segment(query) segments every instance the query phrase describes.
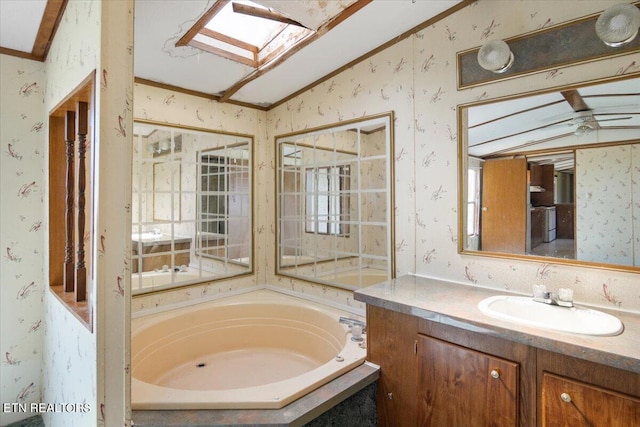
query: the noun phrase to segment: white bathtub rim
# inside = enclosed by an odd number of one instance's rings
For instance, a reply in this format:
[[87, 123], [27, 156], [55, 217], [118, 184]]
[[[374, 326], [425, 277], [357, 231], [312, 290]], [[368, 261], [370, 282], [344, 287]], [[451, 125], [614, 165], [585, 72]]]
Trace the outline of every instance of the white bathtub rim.
[[[152, 313], [146, 311], [144, 315], [138, 315], [133, 319], [131, 331], [132, 340], [137, 335], [154, 326], [160, 321], [169, 321], [174, 317], [178, 317], [188, 313], [184, 312], [196, 312], [202, 309], [206, 310], [212, 305], [216, 306], [243, 305], [251, 304], [264, 305], [278, 304], [300, 306], [300, 303], [294, 303], [286, 298], [291, 296], [309, 304], [301, 305], [306, 309], [319, 312], [330, 317], [336, 322], [341, 315], [346, 314], [341, 308], [326, 304], [326, 300], [306, 298], [301, 297], [299, 293], [293, 292], [285, 292], [280, 288], [272, 288], [260, 287], [259, 289], [245, 290], [241, 292], [226, 293], [216, 298], [204, 299], [192, 302], [173, 305], [168, 310], [165, 305], [161, 310], [156, 310]], [[287, 324], [297, 323], [306, 324], [314, 330], [317, 326], [302, 320], [288, 319]], [[203, 325], [198, 325], [191, 329], [195, 330], [208, 325], [229, 323], [229, 320], [221, 321], [216, 320]], [[350, 329], [348, 325], [343, 324], [346, 343], [344, 347], [349, 344]], [[350, 314], [350, 317], [364, 322], [366, 318]], [[238, 297], [230, 303], [226, 300]], [[171, 336], [165, 335], [163, 341]], [[254, 297], [261, 298], [254, 301]], [[134, 357], [132, 354], [132, 362]]]
[[[217, 390], [193, 390], [173, 388], [147, 383], [132, 376], [132, 404], [134, 409], [275, 409], [280, 408], [363, 363], [366, 357], [366, 351], [350, 339], [351, 334], [346, 326], [342, 325], [345, 330], [346, 345], [338, 354], [344, 360], [340, 362], [333, 359], [299, 376], [284, 380], [263, 385], [244, 388]], [[299, 297], [299, 292], [289, 296], [287, 292], [281, 292], [281, 288], [271, 289], [262, 288], [253, 291], [268, 297], [256, 302], [248, 291], [238, 293], [242, 295], [239, 303], [254, 303], [269, 304], [287, 297]], [[306, 308], [319, 310], [331, 316], [337, 321], [337, 317], [345, 312], [327, 305], [325, 299], [318, 303], [305, 298], [309, 303]], [[132, 337], [144, 332], [147, 328], [156, 324], [158, 316], [150, 315], [148, 319], [139, 319], [133, 331]], [[273, 391], [276, 387], [280, 396], [273, 396]], [[220, 305], [226, 305], [226, 301], [220, 301]], [[181, 395], [180, 399], [176, 402], [176, 395]], [[302, 378], [304, 386], [299, 385]], [[192, 310], [199, 310], [197, 306]], [[226, 293], [227, 298], [231, 295]], [[236, 401], [239, 397], [241, 402]]]
[[[279, 409], [318, 388], [320, 383], [326, 384], [331, 381], [365, 362], [365, 356], [346, 356], [341, 352], [344, 361], [340, 362], [333, 360], [304, 374], [305, 379], [309, 380], [307, 386], [300, 388], [298, 376], [281, 381], [253, 387], [222, 390], [189, 390], [158, 386], [144, 382], [133, 377], [131, 378], [132, 392], [132, 409], [136, 410], [189, 409]], [[142, 400], [134, 397], [138, 389], [143, 389], [146, 399]], [[328, 370], [339, 364], [338, 368], [329, 375], [324, 372]], [[273, 396], [273, 389], [279, 389], [281, 396]], [[175, 396], [178, 392], [182, 397], [177, 403]]]
[[204, 296], [198, 298], [181, 301], [160, 305], [154, 307], [144, 308], [131, 313], [131, 318], [134, 319], [147, 316], [174, 310], [181, 308], [204, 303], [247, 293], [265, 289], [265, 285], [250, 286], [252, 287], [241, 288], [234, 290], [224, 291], [214, 294], [207, 294]]
[[[302, 299], [333, 308], [340, 311], [347, 312], [355, 316], [360, 320], [364, 321], [366, 317], [366, 309], [339, 303], [320, 297], [284, 288], [271, 285], [264, 285], [264, 289], [273, 291]], [[357, 301], [353, 300], [354, 302], [358, 303]]]
[[131, 313], [131, 318], [134, 319], [194, 305], [201, 304], [217, 300], [245, 294], [262, 290], [268, 290], [309, 301], [351, 314], [364, 321], [366, 314], [366, 309], [338, 303], [327, 299], [305, 293], [267, 284], [262, 284], [228, 291], [224, 291], [214, 294], [207, 295], [200, 298], [176, 302], [149, 308], [144, 308]]
[[[300, 321], [289, 319], [274, 319], [270, 317], [262, 317], [258, 318], [218, 320], [195, 326], [163, 335], [161, 339], [148, 344], [138, 350], [140, 354], [131, 355], [131, 366], [134, 370], [139, 364], [143, 364], [150, 355], [166, 348], [170, 348], [178, 342], [209, 333], [212, 329], [216, 331], [234, 330], [267, 324], [274, 327], [300, 330], [314, 337], [335, 350], [335, 355], [340, 354], [349, 343], [350, 334], [345, 326], [344, 335], [339, 337], [309, 322]], [[137, 326], [132, 338], [139, 334], [143, 334], [147, 329], [156, 325], [155, 321], [150, 321]], [[265, 323], [254, 323], [261, 320]]]

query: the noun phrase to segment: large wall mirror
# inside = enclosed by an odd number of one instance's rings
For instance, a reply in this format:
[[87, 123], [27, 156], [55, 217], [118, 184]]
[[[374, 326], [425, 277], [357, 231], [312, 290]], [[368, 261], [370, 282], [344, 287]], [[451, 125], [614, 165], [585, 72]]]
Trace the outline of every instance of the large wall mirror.
[[276, 137], [277, 175], [277, 270], [278, 274], [352, 290], [365, 286], [391, 279], [394, 273], [393, 248], [393, 113], [388, 113], [352, 121], [346, 121], [334, 125]]
[[559, 262], [640, 271], [640, 76], [624, 76], [527, 96], [459, 106], [460, 146], [460, 252], [519, 258], [533, 257], [548, 262]]
[[253, 137], [192, 128], [188, 128], [141, 121], [134, 121], [134, 136], [132, 202], [132, 287], [134, 295], [252, 273], [253, 269], [252, 214], [252, 163]]

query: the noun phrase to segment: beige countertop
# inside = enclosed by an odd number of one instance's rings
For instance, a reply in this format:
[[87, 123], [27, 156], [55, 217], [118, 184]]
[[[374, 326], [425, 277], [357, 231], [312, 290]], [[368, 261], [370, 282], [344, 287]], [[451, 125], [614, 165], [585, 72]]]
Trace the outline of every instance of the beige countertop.
[[[132, 235], [132, 243], [135, 249], [138, 243], [142, 243], [143, 246], [164, 245], [171, 245], [171, 236], [162, 234], [152, 235], [146, 233], [142, 235]], [[191, 237], [181, 236], [173, 236], [173, 240], [175, 244], [188, 243], [192, 241]]]
[[436, 322], [505, 339], [543, 349], [635, 372], [640, 374], [640, 315], [611, 310], [597, 309], [618, 317], [624, 324], [624, 331], [616, 336], [591, 336], [553, 331], [544, 329], [529, 327], [506, 321], [497, 320], [482, 313], [478, 308], [478, 303], [485, 298], [496, 295], [517, 295], [505, 291], [474, 287], [436, 279], [407, 275], [358, 290], [354, 292], [354, 298], [367, 304], [411, 315]]

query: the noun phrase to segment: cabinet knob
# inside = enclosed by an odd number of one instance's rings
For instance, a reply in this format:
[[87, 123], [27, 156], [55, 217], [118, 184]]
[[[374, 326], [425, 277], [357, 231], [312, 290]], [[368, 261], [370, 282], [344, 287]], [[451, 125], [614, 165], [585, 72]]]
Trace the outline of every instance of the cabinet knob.
[[490, 373], [491, 377], [495, 379], [499, 379], [500, 377], [500, 373], [497, 369], [493, 369]]
[[488, 207], [482, 207], [482, 211], [486, 212], [487, 210], [488, 212]]
[[392, 392], [388, 392], [387, 395], [389, 400], [393, 400], [393, 396]]
[[562, 393], [560, 397], [564, 402], [569, 403], [572, 401], [571, 396], [567, 393]]

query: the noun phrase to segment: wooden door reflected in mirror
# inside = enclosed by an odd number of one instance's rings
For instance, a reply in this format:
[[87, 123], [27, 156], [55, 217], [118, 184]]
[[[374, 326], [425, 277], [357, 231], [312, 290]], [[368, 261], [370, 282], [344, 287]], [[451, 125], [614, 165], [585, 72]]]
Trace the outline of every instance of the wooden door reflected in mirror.
[[530, 95], [459, 106], [460, 158], [459, 250], [464, 253], [512, 258], [535, 258], [547, 262], [560, 262], [633, 270], [640, 269], [640, 240], [633, 238], [640, 235], [640, 93], [640, 79], [636, 76], [622, 76], [603, 81]]

